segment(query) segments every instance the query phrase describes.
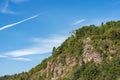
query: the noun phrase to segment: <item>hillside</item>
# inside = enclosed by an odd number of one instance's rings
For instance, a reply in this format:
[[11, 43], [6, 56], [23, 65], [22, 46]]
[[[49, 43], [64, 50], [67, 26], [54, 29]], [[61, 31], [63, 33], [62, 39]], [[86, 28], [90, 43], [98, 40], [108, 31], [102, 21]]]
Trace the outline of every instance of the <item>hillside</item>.
[[105, 23], [101, 23], [101, 25], [99, 26], [92, 25], [88, 26], [83, 26], [83, 27], [72, 32], [71, 37], [70, 37], [63, 42], [58, 48], [53, 48], [52, 56], [48, 58], [43, 60], [42, 63], [33, 68], [28, 72], [24, 72], [10, 76], [5, 76], [0, 78], [0, 80], [120, 80], [120, 21], [112, 21]]

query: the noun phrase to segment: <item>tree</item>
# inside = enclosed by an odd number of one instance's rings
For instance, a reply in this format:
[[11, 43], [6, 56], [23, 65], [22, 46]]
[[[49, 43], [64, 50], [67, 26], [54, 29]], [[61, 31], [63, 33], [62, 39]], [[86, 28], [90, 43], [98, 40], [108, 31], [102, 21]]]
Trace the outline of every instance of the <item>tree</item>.
[[52, 51], [53, 55], [56, 50], [56, 47], [54, 46]]

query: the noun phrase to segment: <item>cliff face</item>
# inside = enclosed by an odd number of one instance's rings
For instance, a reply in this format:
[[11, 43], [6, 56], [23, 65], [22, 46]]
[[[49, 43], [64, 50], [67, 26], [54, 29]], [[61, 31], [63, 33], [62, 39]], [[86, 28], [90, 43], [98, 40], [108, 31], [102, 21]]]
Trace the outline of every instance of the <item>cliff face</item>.
[[19, 74], [11, 76], [10, 75], [8, 79], [0, 79], [1, 80], [119, 80], [120, 78], [120, 21], [114, 22], [115, 21], [111, 21], [104, 24], [103, 24], [100, 26], [99, 27], [94, 25], [87, 26], [83, 26], [83, 27], [77, 30], [76, 30], [74, 34], [63, 42], [59, 47], [54, 50], [52, 56], [47, 59], [43, 60], [43, 62], [32, 69], [28, 72], [23, 72]]

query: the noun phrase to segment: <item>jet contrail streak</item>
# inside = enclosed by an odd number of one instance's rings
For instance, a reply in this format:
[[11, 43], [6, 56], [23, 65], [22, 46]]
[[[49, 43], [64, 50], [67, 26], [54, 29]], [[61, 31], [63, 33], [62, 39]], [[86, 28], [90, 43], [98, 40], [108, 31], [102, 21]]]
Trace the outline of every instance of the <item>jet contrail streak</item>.
[[35, 15], [33, 16], [28, 18], [15, 23], [9, 24], [4, 26], [0, 28], [0, 30], [2, 30], [12, 27], [16, 25], [24, 22], [30, 20], [39, 16], [40, 15]]

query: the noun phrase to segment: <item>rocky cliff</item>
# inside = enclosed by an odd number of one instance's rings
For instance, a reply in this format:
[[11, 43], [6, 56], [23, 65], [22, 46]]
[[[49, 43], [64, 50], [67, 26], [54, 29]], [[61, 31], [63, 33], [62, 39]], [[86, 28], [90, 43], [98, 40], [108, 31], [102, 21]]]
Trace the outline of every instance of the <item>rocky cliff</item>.
[[38, 65], [34, 68], [32, 69], [28, 72], [22, 72], [22, 73], [10, 76], [7, 78], [4, 77], [0, 78], [0, 80], [119, 80], [120, 78], [120, 21], [111, 21], [104, 24], [103, 23], [99, 26], [92, 25], [88, 26], [84, 26], [81, 28], [76, 30], [74, 34], [73, 34], [67, 39], [57, 48], [52, 52], [52, 56], [42, 61], [42, 63]]

